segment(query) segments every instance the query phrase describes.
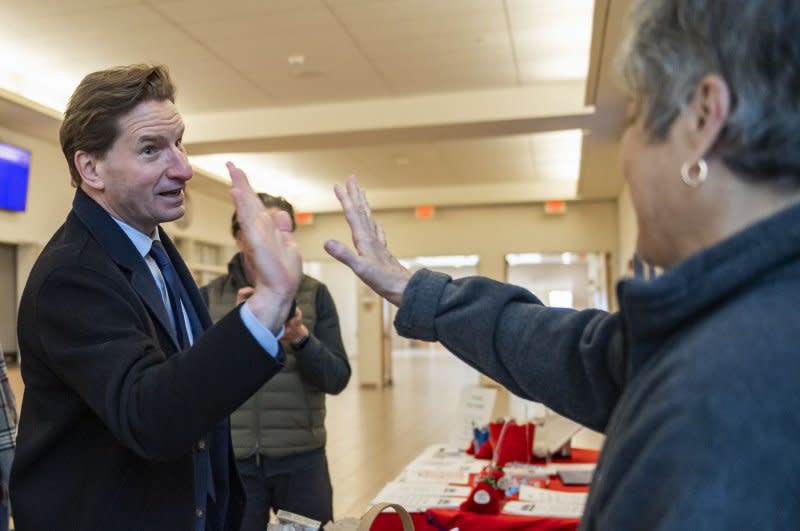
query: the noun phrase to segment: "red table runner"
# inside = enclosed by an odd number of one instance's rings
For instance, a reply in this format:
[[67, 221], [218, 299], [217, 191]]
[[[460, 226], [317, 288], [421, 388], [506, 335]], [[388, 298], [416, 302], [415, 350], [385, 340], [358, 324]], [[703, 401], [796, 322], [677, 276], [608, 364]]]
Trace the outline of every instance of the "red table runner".
[[[460, 531], [574, 531], [578, 527], [579, 519], [573, 519], [508, 515], [504, 514], [492, 515], [484, 515], [453, 509], [430, 509], [424, 513], [411, 513], [415, 526], [415, 531], [443, 531], [458, 527]], [[571, 457], [566, 459], [553, 459], [552, 463], [595, 463], [600, 452], [593, 450], [573, 448]], [[372, 526], [371, 531], [402, 531], [402, 526], [398, 517], [391, 513], [381, 513]], [[561, 491], [586, 492], [588, 487], [580, 486], [565, 486], [557, 476], [551, 477], [548, 488]], [[535, 459], [534, 464], [545, 464], [544, 460]]]

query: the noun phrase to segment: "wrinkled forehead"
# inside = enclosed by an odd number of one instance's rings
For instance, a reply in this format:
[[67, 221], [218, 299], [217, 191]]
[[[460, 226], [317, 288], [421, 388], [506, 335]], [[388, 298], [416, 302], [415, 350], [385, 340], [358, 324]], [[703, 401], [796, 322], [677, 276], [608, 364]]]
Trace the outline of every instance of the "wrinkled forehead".
[[118, 123], [120, 136], [125, 136], [131, 139], [146, 139], [151, 137], [172, 139], [176, 137], [180, 138], [185, 128], [183, 120], [175, 104], [169, 100], [147, 100], [138, 104], [128, 112], [120, 116]]

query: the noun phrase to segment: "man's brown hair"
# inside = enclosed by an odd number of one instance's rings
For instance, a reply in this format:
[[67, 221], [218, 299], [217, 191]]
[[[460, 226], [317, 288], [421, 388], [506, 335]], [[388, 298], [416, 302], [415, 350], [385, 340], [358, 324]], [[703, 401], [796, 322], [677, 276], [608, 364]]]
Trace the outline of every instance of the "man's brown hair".
[[[276, 208], [288, 213], [290, 215], [292, 227], [292, 232], [294, 232], [296, 228], [296, 222], [294, 209], [291, 203], [287, 199], [282, 196], [276, 196], [265, 193], [257, 193], [258, 196], [266, 208]], [[231, 231], [235, 239], [240, 229], [236, 211], [234, 211], [231, 221]]]
[[81, 177], [75, 164], [74, 158], [76, 151], [83, 151], [98, 156], [104, 156], [112, 146], [120, 133], [119, 128], [119, 118], [144, 101], [161, 101], [168, 100], [174, 102], [175, 88], [166, 67], [162, 65], [135, 64], [127, 66], [116, 67], [88, 74], [80, 83], [70, 98], [60, 130], [60, 140], [63, 152], [67, 160], [73, 186], [80, 187]]

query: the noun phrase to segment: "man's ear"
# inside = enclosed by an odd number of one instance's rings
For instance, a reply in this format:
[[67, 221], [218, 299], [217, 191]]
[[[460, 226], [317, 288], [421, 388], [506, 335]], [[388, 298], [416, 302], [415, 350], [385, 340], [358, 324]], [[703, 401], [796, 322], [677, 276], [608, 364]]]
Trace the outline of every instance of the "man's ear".
[[694, 92], [686, 110], [688, 121], [687, 139], [690, 147], [698, 159], [706, 157], [716, 142], [729, 117], [731, 100], [729, 87], [724, 79], [716, 74], [708, 74], [701, 79]]
[[105, 185], [98, 171], [98, 157], [85, 151], [77, 151], [74, 156], [74, 162], [77, 169], [82, 178], [82, 181], [90, 188], [94, 190], [100, 191], [104, 189]]

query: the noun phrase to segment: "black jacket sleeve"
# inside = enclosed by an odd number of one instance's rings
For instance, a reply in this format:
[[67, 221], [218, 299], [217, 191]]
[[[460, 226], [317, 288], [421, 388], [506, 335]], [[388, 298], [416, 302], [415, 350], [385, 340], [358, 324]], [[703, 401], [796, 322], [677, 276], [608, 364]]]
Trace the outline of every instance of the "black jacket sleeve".
[[197, 338], [190, 350], [173, 353], [164, 350], [156, 340], [157, 334], [144, 306], [130, 287], [97, 271], [74, 267], [53, 271], [32, 298], [21, 318], [21, 325], [29, 323], [39, 332], [34, 336], [25, 333], [26, 351], [33, 356], [41, 356], [48, 369], [53, 372], [88, 405], [122, 444], [146, 459], [165, 460], [184, 455], [193, 443], [243, 402], [282, 366], [263, 350], [247, 329], [235, 310]]
[[294, 352], [297, 362], [298, 369], [304, 378], [324, 392], [332, 394], [338, 394], [346, 387], [351, 375], [351, 370], [342, 340], [338, 315], [334, 302], [325, 284], [320, 284], [317, 293], [315, 303], [317, 318], [316, 324], [307, 341], [302, 348]]

